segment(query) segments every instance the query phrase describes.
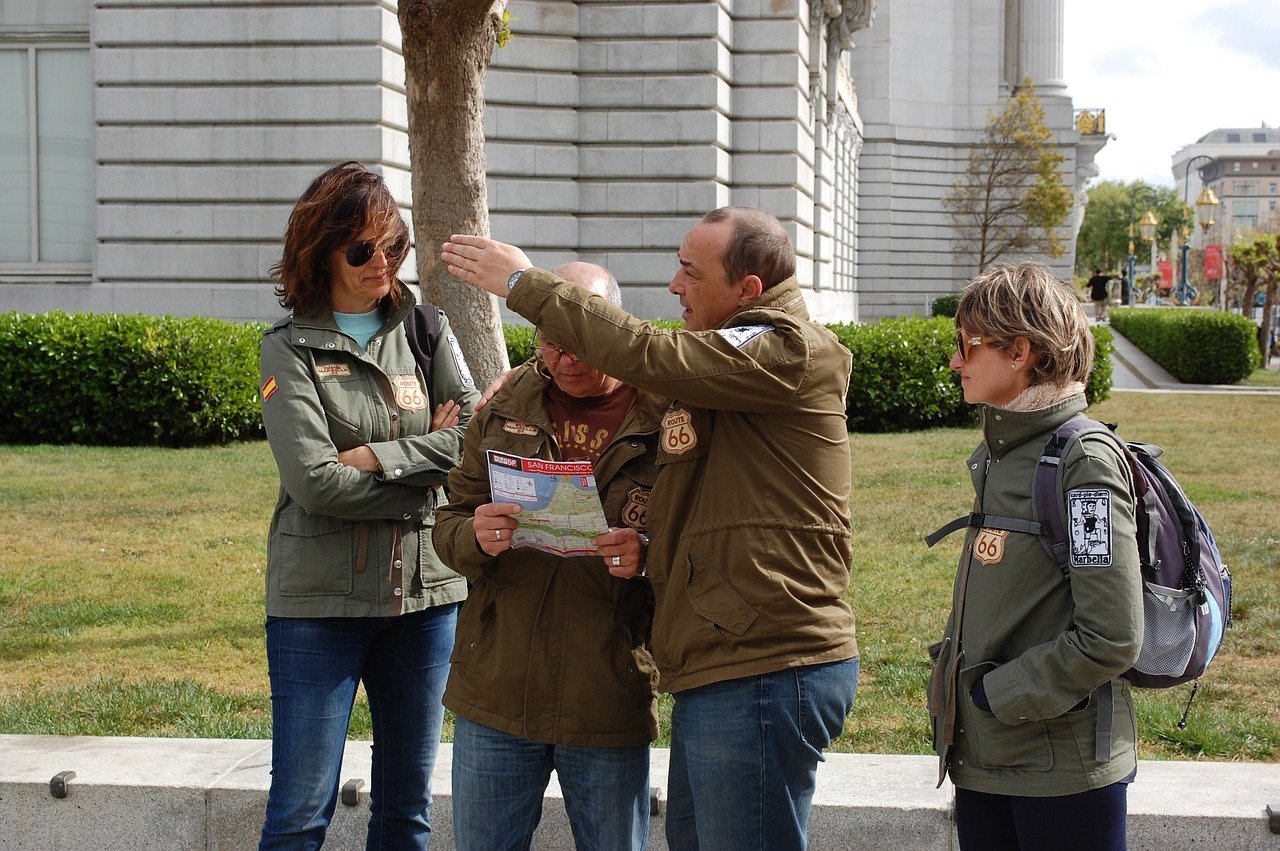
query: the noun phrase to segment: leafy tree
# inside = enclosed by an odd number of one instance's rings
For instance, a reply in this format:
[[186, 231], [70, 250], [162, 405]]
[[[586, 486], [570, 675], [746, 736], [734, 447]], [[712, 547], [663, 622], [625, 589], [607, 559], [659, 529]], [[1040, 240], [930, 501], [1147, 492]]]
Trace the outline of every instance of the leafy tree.
[[489, 234], [489, 219], [486, 200], [486, 164], [483, 129], [485, 74], [495, 45], [505, 44], [510, 34], [505, 3], [470, 0], [399, 0], [398, 15], [402, 33], [408, 107], [409, 147], [413, 189], [412, 205], [419, 279], [425, 298], [444, 309], [450, 318], [469, 365], [481, 388], [509, 366], [496, 299], [483, 291], [454, 280], [438, 257], [440, 246], [453, 233]]
[[1265, 364], [1268, 353], [1271, 328], [1270, 321], [1280, 290], [1280, 235], [1268, 233], [1255, 235], [1252, 239], [1236, 243], [1229, 248], [1230, 264], [1237, 278], [1243, 283], [1242, 307], [1245, 317], [1251, 317], [1256, 295], [1260, 291], [1264, 294], [1263, 319], [1258, 334], [1258, 343]]
[[1071, 210], [1072, 194], [1063, 182], [1060, 169], [1065, 158], [1052, 145], [1052, 134], [1045, 122], [1044, 110], [1034, 92], [1032, 80], [1028, 78], [999, 114], [990, 115], [981, 141], [971, 150], [966, 168], [942, 202], [955, 227], [957, 245], [960, 251], [974, 259], [980, 271], [1008, 253], [1034, 251], [1058, 258], [1065, 250], [1059, 229]]
[[1118, 270], [1128, 257], [1129, 225], [1133, 223], [1135, 253], [1141, 263], [1149, 254], [1149, 246], [1142, 241], [1137, 231], [1137, 222], [1148, 209], [1157, 216], [1156, 245], [1168, 245], [1174, 228], [1192, 224], [1180, 196], [1173, 187], [1154, 187], [1140, 180], [1129, 183], [1106, 181], [1089, 188], [1084, 218], [1077, 240], [1074, 267], [1077, 274], [1089, 274], [1093, 269]]

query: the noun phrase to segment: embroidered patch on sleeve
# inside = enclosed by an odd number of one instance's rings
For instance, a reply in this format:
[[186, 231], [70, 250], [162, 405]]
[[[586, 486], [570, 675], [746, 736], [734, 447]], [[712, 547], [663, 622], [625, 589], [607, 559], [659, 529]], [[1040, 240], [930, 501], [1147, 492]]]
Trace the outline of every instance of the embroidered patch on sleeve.
[[726, 328], [716, 330], [719, 335], [736, 348], [742, 348], [746, 343], [764, 333], [773, 330], [773, 326], [767, 325], [753, 325]]
[[452, 333], [447, 336], [447, 341], [452, 353], [460, 375], [464, 387], [475, 389], [475, 383], [468, 366], [457, 338]]
[[262, 403], [266, 403], [279, 389], [275, 376], [269, 376], [263, 384], [261, 388]]
[[1067, 505], [1070, 542], [1070, 563], [1072, 567], [1108, 567], [1112, 565], [1112, 529], [1111, 492], [1105, 489], [1075, 489], [1068, 492]]

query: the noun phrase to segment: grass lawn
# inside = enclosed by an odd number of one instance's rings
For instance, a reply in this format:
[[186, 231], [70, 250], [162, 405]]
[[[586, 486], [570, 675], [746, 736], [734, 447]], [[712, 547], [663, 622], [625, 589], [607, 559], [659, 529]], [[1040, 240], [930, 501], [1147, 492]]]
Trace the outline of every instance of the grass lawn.
[[1258, 368], [1248, 377], [1240, 383], [1246, 386], [1280, 387], [1280, 371], [1262, 368]]
[[[262, 634], [265, 533], [277, 486], [275, 468], [264, 442], [209, 449], [184, 450], [0, 446], [6, 472], [0, 489], [0, 732], [154, 736], [269, 737], [270, 711]], [[1142, 757], [1280, 761], [1280, 581], [1280, 470], [1274, 460], [1280, 397], [1119, 393], [1092, 412], [1103, 420], [1120, 420], [1123, 434], [1164, 445], [1169, 464], [1208, 517], [1233, 576], [1235, 626], [1199, 691], [1185, 732], [1175, 726], [1190, 688], [1138, 693]], [[929, 753], [923, 692], [928, 672], [925, 648], [943, 629], [961, 535], [929, 551], [921, 536], [968, 509], [972, 497], [964, 463], [978, 438], [974, 429], [951, 429], [907, 434], [853, 436], [855, 563], [850, 595], [858, 616], [863, 665], [858, 701], [837, 750], [891, 753]], [[369, 736], [369, 717], [361, 704], [352, 726], [352, 736]]]

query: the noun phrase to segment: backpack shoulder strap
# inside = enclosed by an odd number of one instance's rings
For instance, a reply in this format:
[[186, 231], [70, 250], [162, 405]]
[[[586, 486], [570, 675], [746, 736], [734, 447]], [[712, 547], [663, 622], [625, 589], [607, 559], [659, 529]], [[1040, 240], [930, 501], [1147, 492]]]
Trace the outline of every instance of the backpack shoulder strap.
[[1126, 459], [1128, 452], [1112, 427], [1087, 417], [1077, 416], [1060, 425], [1050, 436], [1037, 463], [1034, 475], [1032, 504], [1033, 518], [1042, 525], [1041, 543], [1046, 553], [1069, 579], [1067, 517], [1062, 459], [1067, 455], [1072, 444], [1090, 434], [1099, 434], [1112, 442]]
[[430, 381], [433, 356], [437, 346], [441, 329], [439, 309], [433, 305], [419, 304], [405, 317], [404, 326], [407, 340], [425, 380]]

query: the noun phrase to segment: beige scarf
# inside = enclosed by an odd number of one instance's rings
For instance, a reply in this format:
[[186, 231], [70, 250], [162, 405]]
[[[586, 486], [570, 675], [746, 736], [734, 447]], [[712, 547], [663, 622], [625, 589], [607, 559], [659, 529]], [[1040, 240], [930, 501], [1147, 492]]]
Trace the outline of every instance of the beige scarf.
[[1082, 382], [1070, 381], [1062, 384], [1052, 383], [1043, 383], [1030, 386], [1009, 403], [1003, 409], [1016, 412], [1027, 412], [1044, 409], [1069, 397], [1084, 392], [1085, 386]]

